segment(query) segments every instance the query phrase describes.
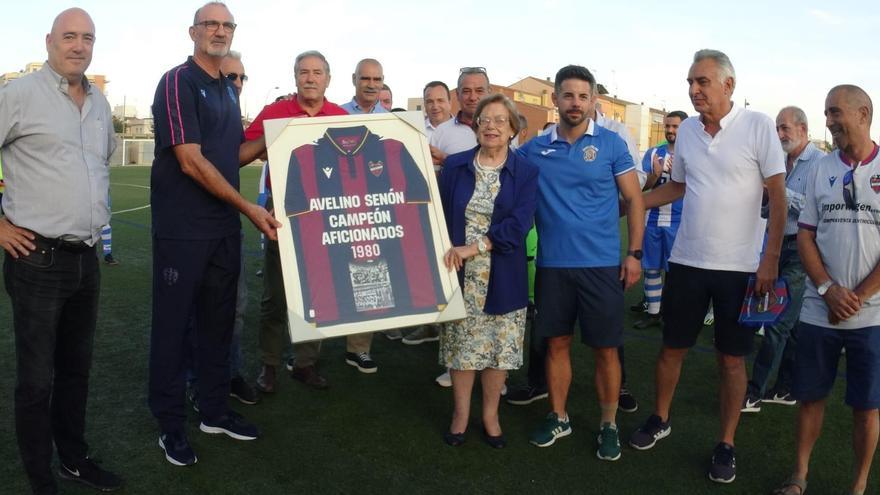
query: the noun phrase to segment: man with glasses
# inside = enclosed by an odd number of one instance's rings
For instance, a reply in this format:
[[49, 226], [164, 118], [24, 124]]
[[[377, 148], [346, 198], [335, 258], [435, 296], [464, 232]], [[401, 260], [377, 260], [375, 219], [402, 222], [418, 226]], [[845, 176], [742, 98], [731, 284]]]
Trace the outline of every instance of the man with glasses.
[[102, 93], [83, 76], [90, 63], [96, 37], [93, 19], [83, 9], [71, 8], [58, 14], [46, 39], [47, 63], [38, 71], [0, 87], [0, 150], [8, 180], [0, 220], [0, 245], [6, 252], [3, 277], [10, 299], [15, 340], [16, 380], [14, 399], [16, 440], [23, 465], [34, 494], [55, 494], [59, 490], [52, 473], [53, 444], [59, 458], [58, 476], [105, 491], [120, 489], [123, 481], [88, 458], [89, 447], [85, 439], [86, 408], [100, 291], [100, 273], [96, 248], [102, 226], [109, 221], [109, 159], [116, 146], [109, 105]]
[[837, 149], [817, 162], [807, 182], [805, 204], [799, 218], [798, 247], [808, 279], [797, 334], [797, 349], [792, 396], [800, 402], [796, 435], [796, 464], [793, 474], [776, 493], [799, 495], [805, 491], [811, 453], [821, 431], [827, 397], [833, 386], [842, 349], [846, 351], [846, 402], [853, 410], [853, 448], [856, 458], [854, 478], [847, 493], [861, 494], [865, 491], [880, 428], [880, 297], [880, 226], [877, 221], [880, 208], [880, 149], [870, 138], [873, 109], [871, 98], [860, 87], [842, 84], [832, 89], [825, 100], [826, 125], [832, 136]]
[[221, 72], [232, 84], [236, 91], [236, 95], [240, 96], [243, 89], [244, 84], [248, 79], [241, 58], [241, 53], [234, 50], [229, 50], [229, 52], [221, 64]]
[[[786, 191], [787, 215], [778, 272], [788, 281], [789, 305], [777, 323], [765, 326], [764, 338], [753, 363], [752, 374], [741, 412], [760, 412], [762, 403], [793, 405], [797, 402], [790, 395], [796, 345], [795, 326], [798, 321], [804, 292], [805, 272], [797, 248], [798, 217], [804, 204], [804, 195], [809, 176], [813, 173], [813, 167], [825, 154], [814, 146], [809, 140], [806, 114], [798, 107], [790, 106], [782, 109], [776, 119], [776, 129], [783, 149], [786, 153]], [[778, 366], [777, 378], [772, 390], [768, 390], [770, 374]], [[766, 216], [766, 208], [761, 215]]]
[[153, 231], [153, 305], [148, 403], [160, 426], [159, 444], [170, 464], [182, 466], [198, 462], [186, 436], [184, 352], [187, 329], [192, 317], [195, 326], [201, 431], [212, 434], [222, 433], [241, 441], [258, 438], [258, 430], [230, 409], [227, 403], [230, 383], [229, 358], [241, 248], [239, 211], [272, 240], [280, 224], [265, 209], [244, 199], [239, 193], [239, 164], [252, 161], [262, 150], [259, 142], [240, 145], [243, 140], [238, 95], [220, 68], [232, 42], [236, 25], [228, 8], [220, 2], [210, 2], [196, 11], [189, 33], [194, 43], [194, 53], [187, 61], [164, 74], [158, 85], [152, 107], [156, 130], [155, 156], [151, 178], [151, 196]]
[[[785, 160], [773, 120], [766, 115], [737, 107], [731, 99], [737, 81], [732, 63], [724, 53], [714, 50], [696, 51], [688, 74], [689, 96], [699, 116], [686, 119], [678, 129], [670, 180], [645, 195], [646, 206], [652, 209], [686, 196], [681, 215], [681, 222], [672, 251], [662, 301], [664, 313], [663, 343], [656, 367], [656, 410], [630, 439], [630, 446], [646, 451], [671, 433], [670, 416], [672, 401], [686, 353], [696, 344], [710, 299], [714, 305], [715, 322], [714, 343], [720, 375], [720, 439], [713, 450], [708, 477], [717, 483], [732, 483], [736, 475], [734, 438], [747, 385], [745, 358], [751, 351], [755, 329], [738, 324], [741, 305], [751, 277], [755, 277], [755, 292], [762, 296], [773, 288], [776, 281], [785, 216]], [[769, 220], [766, 248], [761, 256], [763, 229], [758, 219], [765, 186], [769, 200]]]
[[340, 106], [350, 114], [388, 113], [387, 109], [380, 103], [379, 96], [384, 84], [384, 77], [382, 65], [375, 59], [368, 58], [359, 61], [352, 76], [352, 82], [355, 88], [355, 94], [351, 101]]
[[[584, 67], [571, 65], [561, 68], [556, 75], [552, 99], [558, 110], [561, 122], [548, 133], [528, 141], [519, 151], [540, 169], [536, 223], [539, 238], [535, 295], [537, 309], [534, 330], [537, 337], [547, 339], [547, 378], [551, 411], [530, 437], [531, 444], [548, 447], [572, 432], [566, 406], [572, 375], [570, 351], [576, 321], [584, 343], [592, 347], [595, 358], [595, 379], [601, 414], [597, 455], [601, 460], [616, 461], [621, 455], [616, 417], [621, 379], [621, 369], [617, 350], [623, 339], [623, 291], [638, 281], [641, 274], [640, 258], [645, 212], [632, 158], [623, 139], [617, 134], [598, 125], [592, 120], [597, 94], [594, 76]], [[626, 256], [621, 261], [618, 197], [623, 198], [627, 214], [628, 248]]]
[[460, 110], [456, 116], [439, 126], [433, 134], [430, 141], [432, 160], [435, 166], [442, 166], [446, 156], [473, 148], [478, 144], [472, 127], [474, 113], [481, 98], [490, 93], [489, 79], [485, 67], [465, 67], [460, 70], [457, 85], [456, 92]]

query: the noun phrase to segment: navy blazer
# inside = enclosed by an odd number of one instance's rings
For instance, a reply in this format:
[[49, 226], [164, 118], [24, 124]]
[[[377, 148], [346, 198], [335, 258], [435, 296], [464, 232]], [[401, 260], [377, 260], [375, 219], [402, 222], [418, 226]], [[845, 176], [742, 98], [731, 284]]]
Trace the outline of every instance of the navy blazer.
[[[500, 189], [495, 200], [490, 226], [487, 235], [492, 244], [490, 273], [486, 301], [483, 311], [488, 314], [503, 314], [526, 307], [528, 303], [528, 282], [525, 238], [534, 221], [538, 180], [538, 168], [511, 149], [500, 173]], [[453, 246], [466, 246], [465, 231], [465, 210], [473, 195], [476, 179], [473, 161], [479, 146], [470, 150], [448, 156], [440, 173], [439, 187], [448, 233]], [[464, 286], [463, 269], [458, 272], [460, 287]]]

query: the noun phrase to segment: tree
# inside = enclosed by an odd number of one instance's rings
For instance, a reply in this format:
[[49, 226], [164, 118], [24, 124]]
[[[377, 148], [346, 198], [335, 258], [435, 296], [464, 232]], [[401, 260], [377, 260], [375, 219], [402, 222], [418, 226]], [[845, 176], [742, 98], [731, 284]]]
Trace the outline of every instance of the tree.
[[112, 116], [112, 120], [114, 131], [114, 132], [118, 134], [122, 134], [124, 131], [124, 121], [116, 116]]

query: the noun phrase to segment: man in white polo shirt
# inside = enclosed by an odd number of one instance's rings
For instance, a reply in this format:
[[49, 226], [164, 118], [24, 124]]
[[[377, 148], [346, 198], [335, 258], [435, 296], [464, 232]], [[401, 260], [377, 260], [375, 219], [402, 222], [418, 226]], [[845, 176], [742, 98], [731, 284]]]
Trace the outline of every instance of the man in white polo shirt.
[[877, 144], [871, 141], [872, 101], [862, 89], [851, 85], [840, 85], [830, 91], [825, 102], [826, 124], [838, 149], [816, 163], [807, 183], [805, 205], [799, 218], [798, 248], [808, 279], [800, 318], [792, 394], [801, 404], [798, 415], [796, 465], [793, 475], [779, 488], [779, 493], [800, 495], [805, 489], [811, 451], [821, 431], [826, 399], [833, 386], [842, 349], [846, 350], [846, 404], [853, 408], [853, 448], [856, 456], [855, 476], [847, 493], [860, 494], [865, 492], [872, 459], [878, 443], [880, 396], [880, 279], [880, 162]]
[[432, 81], [427, 83], [423, 90], [423, 97], [425, 117], [425, 124], [426, 134], [429, 140], [438, 127], [452, 118], [451, 111], [450, 92], [448, 86], [441, 81]]
[[[656, 409], [643, 426], [632, 435], [630, 443], [635, 449], [646, 450], [671, 433], [669, 413], [685, 355], [696, 343], [710, 298], [713, 302], [715, 317], [715, 343], [720, 374], [720, 440], [713, 452], [709, 478], [713, 481], [730, 484], [736, 476], [734, 437], [747, 384], [745, 357], [750, 353], [755, 329], [738, 325], [738, 317], [750, 276], [756, 273], [756, 292], [763, 294], [773, 287], [776, 279], [785, 219], [785, 158], [772, 119], [766, 115], [737, 107], [731, 100], [736, 81], [734, 69], [727, 55], [715, 50], [699, 50], [688, 73], [689, 95], [699, 116], [686, 119], [679, 127], [670, 181], [645, 195], [646, 208], [656, 207], [684, 196], [681, 224], [672, 250], [662, 304], [664, 311], [663, 345], [656, 367]], [[764, 186], [769, 199], [768, 239], [764, 254], [760, 255], [763, 236], [762, 224], [759, 220]]]
[[491, 93], [488, 76], [484, 67], [465, 67], [460, 69], [456, 91], [460, 110], [454, 118], [445, 122], [438, 127], [431, 137], [430, 142], [432, 159], [435, 166], [441, 166], [447, 155], [456, 153], [470, 149], [477, 145], [476, 137], [471, 126], [475, 110], [481, 98]]

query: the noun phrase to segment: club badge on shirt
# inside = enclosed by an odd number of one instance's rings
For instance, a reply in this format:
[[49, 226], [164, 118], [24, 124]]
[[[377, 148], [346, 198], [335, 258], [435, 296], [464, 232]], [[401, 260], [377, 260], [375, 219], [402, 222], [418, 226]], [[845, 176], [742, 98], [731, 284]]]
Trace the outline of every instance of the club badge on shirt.
[[598, 152], [598, 148], [592, 145], [588, 145], [583, 149], [584, 153], [584, 160], [587, 162], [591, 162], [595, 160], [597, 156]]
[[369, 170], [374, 176], [378, 177], [382, 174], [384, 167], [384, 163], [380, 160], [375, 162], [371, 161], [368, 162]]
[[880, 174], [875, 175], [871, 176], [870, 181], [870, 185], [872, 189], [875, 193], [880, 193]]

